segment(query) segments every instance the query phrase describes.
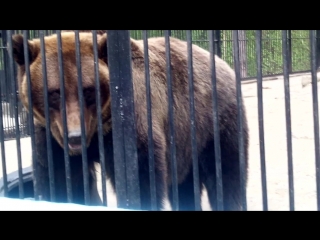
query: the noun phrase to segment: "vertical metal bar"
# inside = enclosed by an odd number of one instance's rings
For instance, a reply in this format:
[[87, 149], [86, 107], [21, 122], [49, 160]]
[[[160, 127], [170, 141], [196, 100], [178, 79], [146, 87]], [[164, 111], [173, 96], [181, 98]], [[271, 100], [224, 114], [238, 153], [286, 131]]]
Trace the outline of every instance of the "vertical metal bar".
[[[37, 163], [36, 148], [34, 130], [34, 123], [33, 108], [32, 93], [31, 89], [32, 85], [31, 81], [29, 57], [28, 36], [28, 32], [27, 30], [23, 30], [23, 40], [25, 67], [27, 81], [29, 106], [29, 118], [30, 132], [31, 138], [32, 154], [33, 170], [33, 174], [36, 180], [37, 178], [38, 180], [37, 173], [36, 165]], [[41, 200], [42, 196], [39, 196], [38, 188], [37, 183], [38, 182], [34, 181], [34, 194], [35, 200]]]
[[194, 96], [193, 73], [193, 65], [192, 42], [192, 37], [191, 30], [187, 30], [186, 34], [187, 36], [187, 41], [188, 63], [188, 74], [189, 96], [190, 117], [191, 139], [192, 158], [193, 162], [193, 176], [194, 188], [195, 210], [200, 212], [201, 208], [201, 194], [200, 189], [199, 172], [198, 157], [197, 148], [196, 125], [195, 117]]
[[16, 136], [17, 152], [18, 165], [19, 183], [19, 198], [24, 198], [24, 188], [22, 170], [21, 151], [20, 136], [19, 121], [18, 116], [19, 118], [18, 111], [18, 105], [17, 86], [17, 82], [15, 78], [14, 71], [13, 48], [12, 50], [12, 34], [11, 30], [8, 30], [7, 40], [8, 44], [9, 60], [10, 80], [12, 85], [13, 93], [13, 97], [14, 111]]
[[126, 161], [127, 191], [128, 203], [128, 207], [137, 209], [141, 207], [140, 196], [139, 173], [138, 167], [137, 144], [136, 126], [135, 121], [134, 98], [132, 76], [132, 67], [131, 48], [130, 35], [129, 30], [123, 30], [119, 31], [120, 41], [119, 40], [120, 54], [120, 66], [122, 67], [120, 73], [120, 77], [122, 84], [122, 90], [121, 88], [123, 107], [122, 105], [123, 115], [123, 133], [127, 133], [124, 135], [125, 157]]
[[293, 211], [294, 209], [294, 188], [293, 169], [292, 148], [292, 143], [291, 122], [290, 100], [289, 78], [288, 63], [288, 58], [287, 60], [288, 55], [287, 34], [287, 30], [282, 30], [282, 42], [283, 64], [284, 79], [285, 97], [285, 105], [286, 119], [287, 141], [288, 166], [289, 184], [289, 194], [290, 210]]
[[310, 35], [311, 57], [311, 65], [312, 87], [313, 103], [314, 131], [315, 151], [316, 173], [317, 195], [317, 204], [318, 212], [320, 209], [320, 148], [319, 143], [320, 145], [319, 138], [319, 121], [318, 100], [318, 94], [317, 73], [317, 62], [316, 41], [316, 35], [315, 30], [310, 30]]
[[46, 124], [46, 131], [47, 153], [48, 161], [49, 181], [50, 191], [51, 201], [55, 201], [55, 188], [54, 169], [54, 165], [52, 155], [51, 130], [50, 132], [50, 114], [49, 110], [48, 93], [47, 73], [46, 56], [45, 44], [44, 35], [44, 30], [40, 30], [40, 46], [41, 50], [42, 68], [43, 86], [44, 86], [43, 90], [44, 96], [45, 114]]
[[[4, 138], [3, 119], [3, 115], [2, 102], [1, 100], [0, 113], [0, 134], [1, 150], [2, 168], [3, 179], [4, 187], [4, 196], [7, 197], [8, 195], [8, 184], [7, 179], [6, 162], [5, 149]], [[4, 38], [4, 35], [6, 30], [2, 30], [2, 38]], [[0, 95], [2, 92], [2, 84], [0, 84]], [[1, 99], [2, 101], [2, 97], [1, 95]]]
[[256, 30], [256, 47], [257, 69], [257, 84], [258, 106], [258, 110], [259, 132], [259, 139], [261, 167], [261, 178], [262, 188], [263, 206], [263, 210], [266, 211], [268, 210], [267, 187], [266, 175], [265, 152], [264, 129], [264, 124], [263, 105], [262, 76], [262, 49], [261, 45], [262, 35], [262, 31], [260, 30]]
[[217, 81], [216, 77], [215, 56], [215, 51], [214, 40], [215, 38], [213, 30], [209, 30], [209, 37], [210, 57], [211, 77], [212, 87], [212, 91], [213, 113], [213, 128], [214, 138], [215, 158], [216, 176], [217, 208], [218, 211], [224, 211], [223, 200], [223, 189], [222, 174], [221, 159], [220, 136], [219, 121], [218, 104]]
[[69, 203], [71, 203], [73, 198], [72, 190], [71, 177], [70, 161], [68, 149], [69, 149], [68, 144], [68, 131], [67, 127], [66, 108], [65, 94], [64, 73], [63, 57], [62, 50], [62, 45], [61, 30], [57, 30], [57, 36], [58, 54], [59, 74], [60, 86], [61, 110], [63, 126], [63, 130], [64, 134], [63, 133], [64, 147], [64, 156], [65, 164], [66, 178], [67, 198]]
[[[14, 137], [14, 132], [13, 134], [14, 128], [14, 124], [12, 120], [13, 116], [13, 95], [12, 82], [10, 82], [11, 78], [8, 65], [9, 59], [8, 53], [7, 51], [3, 51], [3, 57], [4, 71], [5, 77], [3, 82], [2, 82], [4, 89], [5, 100], [6, 102], [4, 112], [5, 112], [5, 116], [10, 116], [10, 118], [8, 117], [5, 118], [5, 126], [4, 131], [6, 131], [6, 136], [4, 136], [4, 139], [9, 139]], [[3, 31], [2, 42], [3, 46], [7, 46], [7, 33], [4, 29]]]
[[39, 38], [39, 31], [37, 30], [32, 30], [33, 34], [33, 38]]
[[168, 96], [168, 105], [169, 123], [170, 145], [171, 170], [172, 180], [172, 189], [173, 199], [172, 210], [179, 210], [178, 186], [177, 171], [176, 155], [175, 138], [174, 116], [173, 107], [174, 102], [173, 101], [172, 83], [171, 64], [170, 47], [169, 34], [169, 30], [165, 30], [164, 35], [165, 35], [165, 39], [166, 61], [167, 78]]
[[147, 30], [143, 30], [144, 53], [145, 71], [146, 89], [147, 111], [148, 133], [148, 143], [149, 165], [149, 171], [150, 183], [151, 205], [151, 210], [157, 210], [156, 191], [155, 168], [154, 157], [154, 144], [153, 140], [152, 123], [151, 95], [150, 82], [149, 58], [148, 49], [148, 37]]
[[107, 206], [107, 201], [106, 180], [106, 172], [105, 159], [105, 155], [103, 137], [102, 113], [101, 106], [101, 95], [100, 88], [99, 67], [98, 51], [97, 44], [97, 32], [98, 31], [94, 30], [92, 31], [93, 37], [93, 50], [94, 54], [95, 72], [95, 84], [96, 92], [95, 90], [96, 96], [97, 115], [98, 121], [98, 136], [99, 152], [99, 156], [101, 168], [102, 187], [103, 205]]
[[216, 54], [221, 58], [222, 53], [221, 48], [221, 30], [214, 30], [216, 45], [216, 50], [217, 48]]
[[288, 42], [288, 69], [289, 73], [292, 73], [292, 41], [291, 30], [287, 30], [288, 34], [287, 40]]
[[316, 54], [317, 52], [316, 57], [317, 57], [316, 60], [316, 66], [317, 70], [319, 69], [320, 65], [320, 30], [315, 30], [316, 32]]
[[[120, 129], [119, 133], [114, 135], [116, 139], [114, 139], [115, 154], [114, 158], [118, 160], [115, 162], [115, 170], [120, 174], [124, 174], [127, 181], [126, 187], [127, 207], [132, 208], [141, 208], [140, 197], [140, 193], [138, 169], [136, 137], [135, 120], [133, 87], [131, 67], [131, 49], [130, 34], [128, 30], [108, 30], [108, 49], [111, 92], [113, 94], [110, 98], [115, 100], [112, 110], [112, 123], [115, 124], [114, 120], [119, 120], [121, 124], [117, 125], [118, 129], [113, 127], [113, 133]], [[125, 166], [125, 170], [123, 171], [120, 166], [116, 166], [116, 163], [120, 159], [116, 155], [122, 155], [125, 161], [123, 165]], [[120, 182], [118, 178], [118, 184]]]
[[88, 205], [90, 204], [89, 185], [89, 177], [88, 164], [87, 157], [86, 140], [86, 136], [84, 120], [84, 100], [83, 93], [82, 78], [81, 57], [80, 47], [79, 30], [75, 30], [75, 34], [76, 56], [77, 73], [78, 79], [78, 95], [79, 99], [81, 130], [82, 155], [83, 173], [84, 188], [85, 204]]
[[122, 120], [121, 111], [120, 107], [122, 103], [120, 102], [121, 96], [121, 84], [119, 74], [120, 69], [119, 60], [119, 53], [118, 32], [114, 30], [107, 30], [108, 41], [107, 42], [108, 60], [110, 80], [111, 107], [113, 143], [114, 159], [117, 161], [114, 161], [116, 195], [117, 199], [117, 204], [119, 208], [126, 208], [127, 206], [126, 176], [126, 171], [124, 151], [123, 141], [123, 137]]
[[240, 170], [240, 179], [241, 193], [242, 207], [245, 212], [247, 209], [246, 193], [245, 180], [245, 161], [244, 148], [243, 127], [243, 114], [242, 107], [243, 105], [242, 100], [241, 83], [240, 70], [239, 51], [238, 30], [233, 30], [233, 39], [234, 59], [234, 63], [236, 78], [237, 101], [237, 108], [238, 122], [239, 144], [239, 148]]

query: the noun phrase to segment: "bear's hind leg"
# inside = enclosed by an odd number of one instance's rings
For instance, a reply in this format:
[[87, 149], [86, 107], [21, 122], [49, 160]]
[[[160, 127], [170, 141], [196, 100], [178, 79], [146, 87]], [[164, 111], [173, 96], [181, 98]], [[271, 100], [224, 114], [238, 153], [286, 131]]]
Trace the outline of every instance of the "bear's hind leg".
[[[166, 196], [167, 188], [167, 179], [166, 181], [167, 173], [167, 168], [165, 158], [165, 141], [163, 136], [155, 131], [153, 131], [154, 155], [154, 164], [155, 168], [154, 171], [155, 175], [156, 193], [156, 203], [157, 201], [156, 210], [161, 211], [164, 206], [164, 200]], [[140, 142], [138, 150], [139, 162], [139, 176], [140, 186], [141, 208], [143, 210], [151, 210], [151, 202], [150, 179], [149, 164], [148, 145], [141, 141]]]
[[211, 140], [203, 150], [199, 156], [199, 175], [202, 176], [202, 181], [207, 191], [208, 196], [210, 205], [212, 210], [216, 210], [217, 209], [216, 188], [216, 179], [215, 156], [213, 140], [212, 142]]
[[[188, 174], [185, 180], [180, 184], [178, 186], [179, 211], [194, 211], [196, 210], [195, 201], [194, 184], [193, 179], [193, 172], [192, 165], [190, 171]], [[201, 204], [201, 198], [203, 186], [202, 185], [201, 176], [201, 172], [199, 172], [199, 178], [200, 198], [200, 207], [199, 211], [203, 210], [202, 209]], [[172, 184], [168, 190], [169, 200], [172, 207], [173, 205], [173, 201], [172, 186]]]
[[[224, 210], [230, 210], [228, 211], [242, 210], [241, 201], [241, 183], [240, 179], [241, 175], [240, 170], [240, 156], [239, 145], [238, 128], [238, 124], [230, 124], [220, 133], [221, 151], [222, 170], [223, 180], [224, 207]], [[247, 186], [248, 162], [248, 155], [249, 135], [245, 109], [243, 109], [243, 129], [244, 157], [244, 182], [243, 182], [245, 189]], [[232, 122], [237, 123], [237, 115], [230, 111], [226, 117]]]
[[[139, 170], [140, 191], [141, 209], [144, 210], [152, 210], [151, 201], [151, 191], [150, 178], [149, 167], [144, 163], [148, 163], [148, 158], [145, 158], [144, 162], [140, 162], [138, 163], [142, 165]], [[159, 170], [156, 163], [155, 165], [155, 184], [156, 192], [155, 196], [156, 200], [156, 205], [155, 210], [159, 211], [163, 209], [164, 204], [163, 203], [165, 197], [166, 187], [166, 181], [163, 172]], [[157, 161], [155, 156], [155, 162]]]
[[[240, 180], [240, 167], [238, 145], [238, 138], [235, 136], [233, 140], [229, 139], [227, 141], [221, 133], [221, 142], [220, 146], [221, 152], [222, 175], [223, 197], [223, 205], [224, 211], [236, 211], [242, 209], [241, 205]], [[212, 140], [206, 148], [202, 153], [201, 166], [201, 170], [204, 177], [204, 184], [207, 190], [209, 200], [212, 210], [217, 210], [216, 179], [215, 155], [214, 150], [214, 144]], [[247, 162], [245, 167], [247, 168]]]

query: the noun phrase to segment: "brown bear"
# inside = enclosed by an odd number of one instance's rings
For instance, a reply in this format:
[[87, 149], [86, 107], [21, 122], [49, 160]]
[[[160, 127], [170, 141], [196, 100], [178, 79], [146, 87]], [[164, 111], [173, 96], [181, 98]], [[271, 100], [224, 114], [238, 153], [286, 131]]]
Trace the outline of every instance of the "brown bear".
[[[238, 141], [238, 124], [235, 73], [227, 63], [215, 55], [220, 133], [224, 210], [241, 210], [239, 146]], [[187, 58], [187, 42], [170, 37], [172, 76], [172, 85], [174, 101], [174, 124], [175, 128], [179, 202], [179, 210], [195, 210], [192, 165], [190, 119], [189, 110], [189, 94]], [[163, 200], [167, 194], [172, 205], [171, 180], [169, 121], [168, 116], [168, 102], [166, 72], [165, 37], [148, 39], [152, 109], [152, 126], [154, 143], [157, 209], [163, 209]], [[216, 177], [213, 124], [211, 74], [210, 65], [210, 53], [193, 44], [194, 98], [197, 146], [199, 166], [200, 189], [206, 187], [211, 207], [214, 211], [217, 205], [216, 196]], [[64, 67], [64, 77], [66, 96], [67, 123], [69, 140], [75, 144], [69, 147], [72, 176], [73, 199], [77, 203], [84, 203], [81, 151], [81, 142], [77, 141], [80, 135], [80, 113], [78, 97], [75, 40], [74, 32], [61, 32]], [[141, 209], [151, 209], [151, 203], [149, 179], [146, 92], [144, 69], [144, 54], [143, 41], [131, 39], [132, 69], [138, 154], [141, 204]], [[53, 153], [55, 176], [58, 186], [56, 195], [57, 201], [67, 202], [65, 178], [65, 169], [63, 153], [63, 132], [60, 105], [57, 35], [45, 36], [47, 72]], [[97, 118], [95, 102], [93, 44], [93, 34], [86, 32], [80, 32], [83, 90], [85, 102], [84, 116], [86, 132], [88, 164], [91, 171], [90, 184], [92, 195], [97, 195], [94, 177], [93, 162], [99, 161], [99, 153], [97, 131]], [[32, 83], [32, 96], [34, 117], [36, 121], [37, 167], [39, 174], [40, 193], [46, 201], [50, 199], [47, 165], [42, 69], [39, 38], [27, 41], [30, 61], [30, 72]], [[101, 89], [101, 101], [103, 114], [104, 140], [107, 174], [115, 188], [113, 150], [108, 62], [106, 48], [107, 34], [98, 34], [99, 70]], [[27, 88], [22, 35], [14, 35], [13, 40], [13, 56], [19, 67], [18, 76], [20, 97], [25, 107], [28, 107]], [[245, 109], [243, 106], [243, 128], [245, 164], [245, 185], [247, 180], [249, 136]]]

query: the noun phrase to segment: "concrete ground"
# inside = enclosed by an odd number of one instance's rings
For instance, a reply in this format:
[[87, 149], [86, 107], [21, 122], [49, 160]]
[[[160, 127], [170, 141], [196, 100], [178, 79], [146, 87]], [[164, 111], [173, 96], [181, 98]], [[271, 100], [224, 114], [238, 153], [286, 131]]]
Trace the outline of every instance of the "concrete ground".
[[[290, 76], [290, 86], [292, 133], [294, 184], [295, 210], [317, 210], [316, 193], [314, 133], [312, 93], [312, 86], [310, 83], [310, 74], [298, 74]], [[283, 77], [275, 77], [271, 78], [266, 78], [263, 83], [264, 123], [265, 131], [265, 152], [267, 177], [268, 205], [268, 210], [289, 210], [288, 171], [285, 108], [284, 86]], [[244, 103], [247, 109], [250, 133], [249, 168], [249, 179], [247, 191], [247, 202], [248, 210], [262, 210], [262, 196], [259, 139], [258, 116], [257, 86], [256, 80], [243, 82], [242, 87], [242, 91], [244, 98]], [[16, 140], [5, 142], [5, 148], [7, 168], [8, 173], [17, 170]], [[23, 168], [31, 165], [31, 147], [30, 138], [23, 138], [21, 141]], [[116, 200], [109, 184], [107, 185], [108, 205], [112, 207], [116, 206]], [[210, 210], [208, 203], [207, 197], [205, 192], [202, 199], [203, 210]], [[99, 173], [99, 186], [101, 194], [101, 179]], [[0, 177], [2, 177], [2, 166], [0, 166]], [[99, 164], [96, 168], [100, 174]], [[168, 203], [166, 209], [170, 210]]]

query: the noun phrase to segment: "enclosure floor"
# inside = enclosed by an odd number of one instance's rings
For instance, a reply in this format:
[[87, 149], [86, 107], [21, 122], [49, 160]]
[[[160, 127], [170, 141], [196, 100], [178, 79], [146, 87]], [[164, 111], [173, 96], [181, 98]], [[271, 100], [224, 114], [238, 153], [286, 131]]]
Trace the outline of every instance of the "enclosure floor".
[[[312, 89], [311, 84], [304, 85], [310, 80], [310, 74], [290, 75], [290, 82], [292, 129], [293, 162], [294, 178], [294, 186], [295, 210], [316, 210], [317, 206], [316, 197], [315, 162], [314, 137], [313, 111], [312, 100]], [[288, 171], [285, 107], [284, 86], [283, 77], [267, 78], [263, 83], [264, 120], [265, 132], [265, 143], [268, 198], [268, 210], [289, 210]], [[250, 134], [249, 179], [247, 193], [247, 204], [248, 210], [262, 210], [262, 194], [260, 166], [259, 132], [258, 123], [258, 112], [257, 89], [256, 81], [255, 80], [242, 83], [242, 91], [249, 121]], [[7, 172], [17, 171], [16, 140], [5, 142], [6, 149]], [[31, 165], [31, 151], [30, 138], [23, 138], [21, 141], [23, 164], [23, 168]], [[111, 207], [116, 206], [116, 200], [109, 183], [107, 189], [108, 205]], [[210, 210], [206, 193], [202, 197], [203, 210]], [[98, 173], [99, 181], [99, 189], [101, 195], [101, 175]], [[0, 166], [0, 177], [2, 177], [2, 166]], [[168, 202], [165, 209], [170, 210]], [[100, 174], [99, 164], [96, 168]]]

